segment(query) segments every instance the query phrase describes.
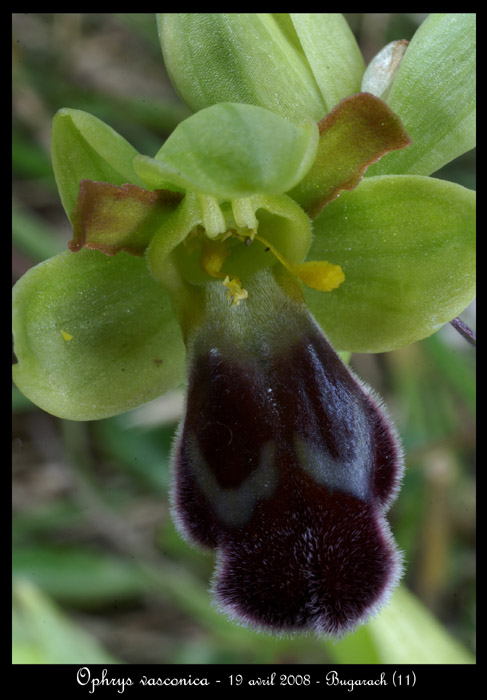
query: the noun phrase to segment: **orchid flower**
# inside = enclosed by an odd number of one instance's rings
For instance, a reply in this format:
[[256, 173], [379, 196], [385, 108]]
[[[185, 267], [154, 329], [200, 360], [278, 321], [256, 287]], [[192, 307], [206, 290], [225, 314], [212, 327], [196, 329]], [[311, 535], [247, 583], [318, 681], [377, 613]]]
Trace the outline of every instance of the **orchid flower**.
[[426, 337], [457, 316], [474, 298], [475, 194], [466, 188], [429, 175], [474, 145], [474, 15], [429, 15], [411, 42], [393, 42], [366, 67], [345, 18], [335, 14], [193, 14], [158, 15], [158, 25], [166, 66], [175, 86], [194, 114], [178, 125], [153, 158], [139, 153], [108, 125], [86, 112], [62, 108], [53, 119], [52, 158], [61, 201], [74, 229], [70, 249], [28, 271], [14, 289], [15, 381], [21, 391], [44, 410], [70, 420], [94, 420], [124, 412], [159, 396], [187, 380], [186, 408], [173, 450], [173, 516], [184, 538], [219, 554], [212, 592], [217, 605], [236, 621], [269, 632], [312, 630], [333, 637], [351, 630], [374, 614], [388, 599], [401, 574], [402, 561], [385, 516], [398, 492], [403, 469], [402, 447], [383, 402], [345, 364], [336, 351], [387, 352]]

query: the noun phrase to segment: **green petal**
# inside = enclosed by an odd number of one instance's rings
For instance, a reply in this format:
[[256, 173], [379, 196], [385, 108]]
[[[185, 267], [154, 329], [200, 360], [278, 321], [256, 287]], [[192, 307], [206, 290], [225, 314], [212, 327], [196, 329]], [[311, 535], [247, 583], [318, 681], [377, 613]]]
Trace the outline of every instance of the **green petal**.
[[290, 13], [293, 24], [306, 57], [320, 90], [328, 112], [344, 98], [352, 94], [360, 91], [361, 80], [365, 69], [365, 64], [353, 33], [343, 15], [336, 13]]
[[392, 350], [428, 336], [460, 313], [475, 297], [475, 193], [456, 184], [420, 176], [384, 176], [364, 179], [354, 191], [346, 192], [324, 209], [314, 223], [314, 238], [308, 255], [308, 259], [325, 259], [342, 266], [346, 281], [331, 293], [325, 294], [306, 288], [305, 295], [310, 309], [335, 346], [341, 350], [360, 352], [380, 352]]
[[393, 82], [387, 101], [392, 110], [398, 114], [412, 140], [412, 146], [406, 150], [389, 155], [369, 170], [367, 176], [390, 173], [406, 173], [428, 175], [475, 146], [476, 140], [476, 58], [475, 54], [476, 34], [476, 15], [469, 13], [444, 13], [430, 15], [419, 28], [406, 51]]
[[319, 124], [320, 137], [316, 159], [306, 176], [288, 195], [295, 199], [313, 219], [318, 215], [322, 208], [335, 198], [342, 189], [354, 189], [360, 181], [367, 167], [391, 150], [403, 148], [410, 144], [410, 140], [400, 120], [381, 99], [367, 93], [358, 93], [342, 100]]
[[260, 105], [299, 124], [308, 116], [317, 122], [326, 114], [326, 107], [288, 15], [274, 15], [267, 13], [167, 13], [157, 15], [158, 29], [166, 67], [173, 85], [194, 113], [216, 103], [235, 102]]
[[315, 157], [318, 143], [318, 126], [309, 119], [298, 127], [281, 117], [263, 108], [250, 105], [228, 103], [215, 105], [197, 113], [178, 125], [155, 157], [138, 156], [134, 162], [137, 172], [150, 189], [168, 187], [192, 190], [224, 199], [247, 197], [257, 193], [282, 194], [299, 182], [309, 169]]
[[43, 409], [57, 416], [73, 420], [89, 420], [102, 418], [123, 412], [155, 398], [182, 381], [184, 374], [185, 352], [180, 330], [176, 322], [166, 292], [149, 276], [145, 260], [122, 253], [111, 259], [100, 252], [83, 250], [77, 253], [65, 252], [32, 268], [14, 287], [13, 300], [15, 352], [19, 362], [13, 368], [15, 383], [26, 396]]
[[60, 109], [53, 119], [51, 138], [51, 151], [54, 172], [62, 203], [69, 218], [78, 197], [80, 180], [86, 179], [119, 185], [130, 183], [143, 186], [133, 167], [133, 159], [138, 153], [124, 138], [108, 125], [86, 112], [73, 109]]

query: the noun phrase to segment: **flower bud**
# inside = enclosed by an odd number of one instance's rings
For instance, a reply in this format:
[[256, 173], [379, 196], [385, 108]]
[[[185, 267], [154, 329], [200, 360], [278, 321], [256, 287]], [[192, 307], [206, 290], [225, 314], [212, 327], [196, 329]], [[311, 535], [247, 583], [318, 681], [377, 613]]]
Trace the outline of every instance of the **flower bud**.
[[395, 76], [400, 65], [409, 43], [407, 40], [397, 40], [389, 43], [375, 56], [369, 64], [364, 74], [362, 81], [361, 91], [370, 93], [384, 100], [386, 99], [390, 91]]
[[296, 123], [308, 117], [317, 122], [344, 97], [358, 91], [364, 67], [362, 58], [354, 37], [343, 15], [334, 13], [294, 14], [276, 13], [170, 13], [158, 15], [159, 36], [168, 73], [177, 91], [192, 110], [197, 111], [219, 102], [241, 102], [265, 107]]

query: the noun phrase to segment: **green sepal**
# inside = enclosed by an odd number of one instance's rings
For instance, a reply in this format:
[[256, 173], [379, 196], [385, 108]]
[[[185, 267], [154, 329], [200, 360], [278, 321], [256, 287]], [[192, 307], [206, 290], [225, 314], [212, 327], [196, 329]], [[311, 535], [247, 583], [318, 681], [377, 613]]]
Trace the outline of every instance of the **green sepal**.
[[335, 198], [343, 188], [349, 190], [357, 186], [369, 166], [391, 150], [404, 148], [410, 144], [410, 140], [398, 116], [380, 99], [369, 93], [359, 93], [343, 99], [319, 124], [320, 137], [316, 159], [307, 174], [289, 194], [294, 199], [314, 218], [318, 215], [322, 208]]
[[180, 329], [176, 321], [167, 293], [149, 275], [145, 260], [123, 253], [111, 258], [99, 252], [84, 249], [77, 253], [67, 251], [32, 268], [16, 284], [13, 291], [13, 313], [14, 349], [18, 362], [13, 368], [14, 381], [22, 393], [47, 412], [71, 420], [93, 420], [121, 413], [153, 399], [179, 384], [184, 379], [185, 363], [185, 350]]
[[77, 200], [80, 181], [86, 179], [120, 185], [127, 183], [144, 186], [133, 167], [133, 159], [139, 153], [120, 134], [99, 119], [86, 112], [73, 109], [60, 109], [54, 117], [51, 135], [51, 151], [54, 173], [63, 206], [69, 219]]
[[326, 114], [327, 109], [296, 33], [288, 15], [264, 13], [166, 13], [157, 15], [158, 31], [165, 63], [171, 82], [186, 103], [194, 113], [216, 103], [233, 102], [252, 104], [264, 107], [296, 123], [308, 117], [317, 122]]
[[361, 79], [365, 69], [365, 63], [353, 33], [343, 15], [339, 13], [290, 13], [290, 17], [311, 70], [319, 88], [328, 112], [344, 98], [352, 94], [360, 91]]
[[110, 256], [122, 251], [135, 255], [143, 256], [153, 236], [164, 224], [166, 218], [180, 202], [182, 195], [166, 190], [150, 192], [135, 185], [127, 184], [118, 186], [103, 182], [94, 182], [90, 180], [81, 180], [78, 199], [71, 216], [74, 233], [73, 239], [69, 244], [70, 251], [76, 252], [84, 246], [90, 249], [96, 249]]
[[168, 189], [191, 190], [225, 199], [241, 198], [264, 192], [271, 195], [284, 193], [296, 184], [308, 171], [315, 157], [318, 143], [318, 126], [309, 119], [298, 126], [263, 108], [251, 105], [226, 103], [212, 106], [200, 111], [178, 125], [154, 158], [139, 156], [135, 158], [134, 165], [139, 175], [150, 189]]
[[403, 175], [365, 178], [353, 192], [345, 192], [322, 211], [314, 223], [314, 236], [308, 255], [309, 259], [325, 259], [342, 266], [346, 281], [329, 295], [304, 287], [305, 297], [311, 311], [336, 348], [356, 352], [381, 352], [393, 350], [428, 336], [462, 312], [475, 296], [475, 193], [456, 184], [428, 177]]
[[398, 69], [386, 100], [391, 109], [399, 115], [412, 141], [411, 147], [406, 150], [391, 154], [369, 169], [367, 176], [392, 173], [429, 175], [476, 145], [476, 16], [472, 13], [441, 13], [429, 15], [412, 38]]

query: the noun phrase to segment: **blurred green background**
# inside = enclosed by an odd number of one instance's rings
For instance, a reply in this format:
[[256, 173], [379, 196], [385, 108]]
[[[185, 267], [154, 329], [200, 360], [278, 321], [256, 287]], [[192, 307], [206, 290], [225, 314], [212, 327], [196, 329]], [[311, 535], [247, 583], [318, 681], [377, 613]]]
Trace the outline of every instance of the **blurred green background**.
[[[13, 394], [13, 659], [15, 663], [335, 663], [473, 663], [475, 650], [475, 352], [449, 325], [429, 339], [385, 355], [353, 355], [352, 367], [385, 398], [407, 449], [404, 486], [388, 518], [405, 556], [407, 574], [389, 606], [371, 623], [337, 643], [306, 636], [279, 638], [258, 634], [230, 623], [211, 606], [208, 591], [214, 558], [189, 547], [176, 533], [168, 510], [169, 454], [183, 399], [182, 391], [116, 418], [86, 424], [59, 420], [34, 407], [14, 387]], [[13, 15], [13, 282], [34, 264], [66, 248], [72, 234], [57, 194], [49, 157], [50, 123], [61, 106], [87, 110], [110, 124], [142, 152], [152, 156], [179, 121], [189, 114], [173, 91], [164, 68], [153, 14], [63, 14], [17, 13]], [[426, 14], [346, 14], [367, 61], [392, 39], [411, 38]], [[438, 176], [475, 188], [475, 159], [472, 151], [445, 168]], [[476, 325], [473, 305], [461, 317], [471, 326]]]

